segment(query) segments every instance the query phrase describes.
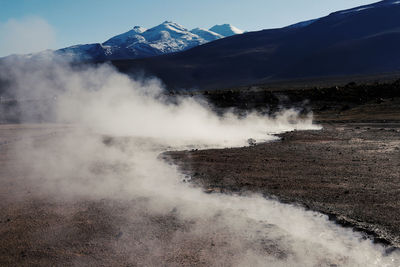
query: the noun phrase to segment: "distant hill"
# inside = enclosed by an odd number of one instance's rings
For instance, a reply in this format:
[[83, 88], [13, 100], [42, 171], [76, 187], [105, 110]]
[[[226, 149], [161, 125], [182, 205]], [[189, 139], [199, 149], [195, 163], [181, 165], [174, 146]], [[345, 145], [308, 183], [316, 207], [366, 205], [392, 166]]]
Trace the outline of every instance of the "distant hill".
[[114, 65], [122, 71], [129, 73], [141, 70], [161, 78], [169, 87], [178, 88], [218, 88], [296, 79], [341, 76], [378, 74], [388, 72], [400, 71], [400, 0], [386, 0], [377, 3], [333, 13], [325, 17], [300, 23], [283, 28], [244, 33], [211, 42], [182, 52], [145, 59], [133, 60], [121, 60], [113, 61]]

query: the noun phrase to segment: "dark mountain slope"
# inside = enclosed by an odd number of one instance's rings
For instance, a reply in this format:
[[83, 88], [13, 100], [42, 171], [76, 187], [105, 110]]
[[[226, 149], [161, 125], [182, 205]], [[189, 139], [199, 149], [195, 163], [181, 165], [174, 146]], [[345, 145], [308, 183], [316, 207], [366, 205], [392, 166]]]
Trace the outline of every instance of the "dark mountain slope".
[[386, 72], [400, 71], [400, 5], [395, 1], [391, 0], [349, 10], [337, 12], [316, 21], [304, 27], [291, 27], [247, 33], [230, 37], [203, 45], [184, 52], [140, 60], [129, 60], [113, 61], [114, 65], [124, 72], [134, 72], [142, 70], [149, 74], [159, 76], [169, 87], [180, 88], [200, 87], [205, 88], [217, 88], [269, 82], [299, 78], [374, 74]]

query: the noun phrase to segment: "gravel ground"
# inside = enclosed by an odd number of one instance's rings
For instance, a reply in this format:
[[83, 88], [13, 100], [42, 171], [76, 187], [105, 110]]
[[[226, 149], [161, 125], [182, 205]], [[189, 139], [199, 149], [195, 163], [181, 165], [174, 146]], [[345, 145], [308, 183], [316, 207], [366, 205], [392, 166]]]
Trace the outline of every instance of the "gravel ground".
[[[207, 221], [207, 230], [200, 235], [193, 231], [193, 221], [181, 221], [173, 210], [157, 214], [146, 212], [147, 199], [118, 200], [114, 199], [75, 199], [49, 198], [39, 187], [40, 183], [27, 182], [31, 175], [18, 167], [16, 157], [12, 150], [13, 144], [27, 138], [50, 139], [67, 130], [63, 127], [55, 127], [51, 125], [1, 125], [0, 133], [0, 266], [186, 266], [235, 265], [245, 250], [250, 248], [283, 259], [287, 256], [285, 250], [274, 242], [262, 240], [258, 243], [248, 239], [245, 233], [233, 232]], [[400, 163], [400, 124], [339, 124], [325, 125], [322, 131], [299, 131], [283, 134], [280, 141], [242, 148], [214, 150], [170, 152], [161, 155], [178, 163], [182, 170], [192, 176], [192, 181], [209, 193], [240, 193], [255, 192], [290, 203], [296, 203], [327, 214], [339, 222], [375, 236], [376, 240], [399, 247]]]
[[[48, 191], [50, 187], [46, 186], [48, 180], [37, 177], [22, 166], [14, 149], [14, 144], [33, 139], [40, 143], [51, 141], [69, 131], [68, 127], [53, 125], [0, 125], [0, 266], [236, 266], [247, 250], [260, 251], [265, 255], [270, 255], [274, 258], [281, 259], [287, 257], [285, 250], [272, 240], [266, 240], [261, 237], [255, 241], [247, 233], [225, 228], [219, 217], [212, 217], [201, 223], [179, 217], [175, 209], [148, 210], [155, 204], [145, 197], [134, 196], [130, 197], [108, 196], [85, 196], [73, 197]], [[258, 222], [251, 223], [263, 229], [264, 225]]]
[[164, 157], [172, 159], [186, 173], [192, 176], [192, 181], [210, 192], [239, 193], [248, 191], [262, 193], [267, 197], [276, 198], [284, 202], [295, 203], [329, 215], [334, 220], [341, 224], [369, 234], [378, 242], [400, 247], [400, 123], [377, 123], [373, 124], [335, 124], [325, 125], [322, 131], [296, 131], [282, 134], [280, 141], [255, 145], [250, 147], [215, 150], [173, 152], [164, 153]]

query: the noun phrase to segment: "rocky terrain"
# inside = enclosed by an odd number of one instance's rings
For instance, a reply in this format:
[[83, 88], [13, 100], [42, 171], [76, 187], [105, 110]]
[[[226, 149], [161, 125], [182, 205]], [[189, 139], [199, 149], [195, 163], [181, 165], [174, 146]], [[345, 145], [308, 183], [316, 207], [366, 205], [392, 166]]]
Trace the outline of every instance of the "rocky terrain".
[[298, 204], [326, 214], [339, 223], [367, 233], [378, 241], [396, 246], [400, 245], [398, 222], [400, 216], [398, 212], [400, 176], [400, 108], [399, 81], [394, 82], [362, 84], [351, 83], [342, 86], [306, 88], [298, 88], [294, 85], [291, 90], [258, 86], [228, 90], [203, 92], [204, 96], [213, 104], [216, 110], [234, 108], [240, 114], [246, 113], [248, 109], [271, 114], [283, 108], [295, 107], [300, 113], [307, 114], [313, 112], [315, 121], [323, 126], [322, 131], [300, 131], [283, 134], [278, 142], [259, 144], [246, 148], [238, 148], [219, 150], [171, 152], [164, 155], [171, 159], [193, 178], [193, 182], [212, 192], [258, 192], [281, 201]]
[[[396, 83], [361, 85], [351, 84], [336, 87], [286, 90], [261, 88], [238, 91], [234, 89], [225, 91], [195, 93], [192, 97], [204, 97], [211, 101], [215, 111], [233, 107], [240, 114], [252, 108], [261, 112], [272, 113], [284, 107], [294, 106], [304, 114], [312, 110], [315, 118], [324, 128], [319, 131], [295, 131], [280, 135], [281, 140], [270, 143], [251, 143], [250, 147], [213, 150], [167, 152], [161, 155], [164, 159], [178, 165], [180, 170], [190, 177], [193, 185], [211, 194], [245, 194], [260, 193], [269, 198], [296, 205], [326, 214], [337, 223], [357, 231], [381, 244], [385, 244], [388, 253], [400, 246], [399, 226], [400, 154], [400, 101]], [[274, 241], [261, 239], [256, 242], [241, 232], [232, 232], [225, 228], [221, 228], [213, 221], [207, 222], [208, 228], [202, 235], [196, 234], [193, 221], [180, 219], [173, 209], [159, 213], [147, 213], [148, 199], [135, 197], [129, 201], [112, 198], [74, 198], [54, 197], [51, 192], [42, 191], [43, 181], [39, 176], [32, 180], [32, 173], [19, 167], [14, 145], [28, 138], [44, 142], [55, 139], [69, 130], [63, 125], [34, 124], [2, 124], [0, 131], [0, 266], [29, 266], [33, 265], [50, 266], [81, 265], [112, 266], [183, 266], [235, 265], [243, 256], [243, 252], [250, 248], [280, 260], [289, 257], [286, 250]], [[3, 103], [4, 107], [10, 107], [16, 103]], [[335, 262], [318, 266], [341, 265]], [[172, 99], [177, 94], [171, 93]]]
[[400, 80], [396, 80], [385, 82], [371, 82], [358, 84], [353, 82], [336, 86], [328, 86], [321, 81], [320, 86], [308, 87], [304, 87], [295, 83], [270, 86], [264, 85], [235, 88], [229, 90], [211, 91], [204, 91], [203, 95], [217, 109], [235, 108], [239, 113], [244, 113], [250, 110], [255, 110], [264, 113], [272, 114], [284, 108], [295, 108], [301, 113], [306, 114], [313, 112], [315, 121], [320, 122], [382, 122], [399, 121], [400, 99]]
[[339, 124], [325, 124], [322, 131], [297, 131], [283, 134], [280, 141], [254, 145], [250, 147], [215, 150], [172, 152], [166, 153], [165, 157], [171, 159], [179, 165], [181, 169], [192, 177], [192, 181], [209, 192], [236, 193], [259, 192], [269, 198], [276, 198], [282, 201], [302, 205], [307, 208], [325, 213], [338, 223], [372, 235], [376, 241], [400, 247], [399, 209], [400, 171], [400, 123], [378, 123], [374, 124], [350, 123]]

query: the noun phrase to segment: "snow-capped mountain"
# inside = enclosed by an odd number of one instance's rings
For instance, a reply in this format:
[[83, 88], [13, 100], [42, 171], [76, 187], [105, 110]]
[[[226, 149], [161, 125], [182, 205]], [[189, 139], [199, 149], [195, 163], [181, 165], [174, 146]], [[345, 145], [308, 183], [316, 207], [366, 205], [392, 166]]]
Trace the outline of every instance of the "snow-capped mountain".
[[104, 60], [127, 59], [131, 59], [149, 57], [186, 50], [205, 43], [243, 32], [235, 27], [228, 24], [214, 26], [210, 30], [197, 28], [190, 31], [177, 23], [167, 21], [155, 27], [148, 29], [138, 26], [122, 34], [113, 37], [101, 44], [100, 43], [80, 45], [73, 46], [57, 50], [56, 53], [61, 54], [67, 54], [72, 55], [75, 59], [84, 60]]
[[229, 24], [224, 24], [220, 25], [216, 25], [211, 28], [210, 27], [210, 31], [214, 32], [226, 37], [238, 34], [242, 34], [243, 32], [243, 31]]
[[[264, 30], [250, 33], [246, 33], [222, 40], [217, 40], [204, 46], [199, 46], [187, 51], [165, 57], [154, 57], [142, 60], [136, 60], [112, 63], [120, 70], [129, 73], [133, 70], [140, 70], [161, 79], [167, 87], [175, 89], [186, 88], [216, 89], [270, 83], [299, 80], [313, 80], [320, 81], [331, 77], [351, 81], [356, 77], [373, 77], [377, 75], [393, 75], [398, 79], [397, 75], [400, 70], [400, 0], [387, 0], [372, 4], [335, 12], [327, 16], [313, 20], [305, 21], [279, 29]], [[215, 28], [210, 28], [214, 32], [222, 33]]]

